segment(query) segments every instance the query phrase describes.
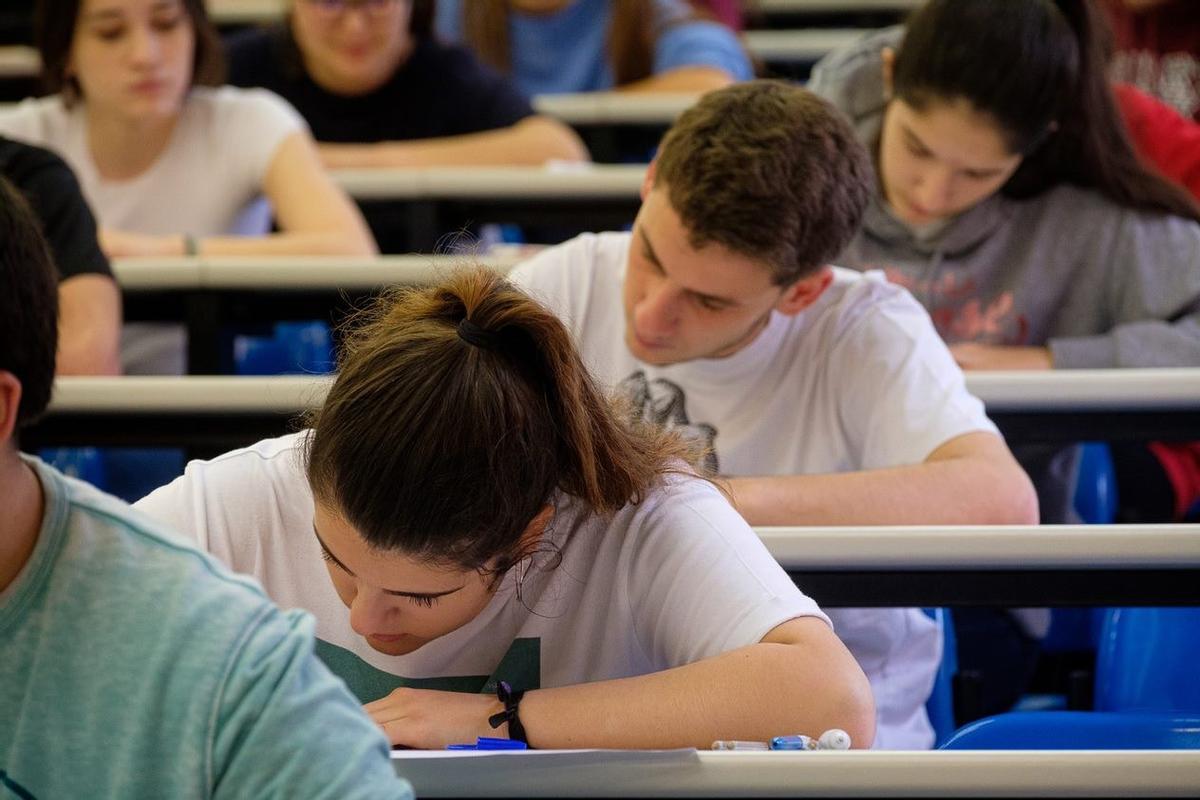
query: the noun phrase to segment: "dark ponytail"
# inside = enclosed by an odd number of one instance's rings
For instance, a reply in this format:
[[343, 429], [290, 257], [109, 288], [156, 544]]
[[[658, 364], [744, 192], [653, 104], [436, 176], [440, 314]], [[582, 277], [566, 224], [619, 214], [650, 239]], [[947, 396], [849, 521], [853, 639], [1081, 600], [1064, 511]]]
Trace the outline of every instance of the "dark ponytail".
[[1010, 152], [1024, 154], [1023, 163], [1000, 191], [1013, 198], [1033, 197], [1061, 183], [1093, 188], [1120, 205], [1141, 210], [1163, 212], [1200, 221], [1200, 209], [1188, 193], [1145, 166], [1134, 151], [1107, 78], [1107, 61], [1112, 48], [1107, 27], [1091, 0], [931, 0], [912, 15], [896, 59], [893, 83], [895, 96], [920, 110], [933, 101], [965, 99], [977, 110], [993, 116], [1005, 134]]
[[493, 272], [479, 268], [459, 273], [438, 286], [402, 289], [378, 300], [344, 345], [338, 376], [322, 408], [311, 419], [315, 429], [308, 446], [307, 475], [316, 500], [336, 511], [373, 547], [463, 568], [506, 570], [526, 554], [519, 551], [524, 530], [558, 490], [578, 498], [596, 514], [606, 515], [639, 500], [688, 454], [687, 446], [671, 434], [630, 426], [610, 406], [591, 380], [566, 330], [555, 316]]

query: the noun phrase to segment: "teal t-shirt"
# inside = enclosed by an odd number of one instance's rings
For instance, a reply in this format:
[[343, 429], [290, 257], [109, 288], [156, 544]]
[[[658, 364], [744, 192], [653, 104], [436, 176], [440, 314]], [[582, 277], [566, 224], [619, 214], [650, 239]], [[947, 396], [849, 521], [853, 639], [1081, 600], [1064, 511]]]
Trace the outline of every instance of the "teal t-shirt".
[[313, 656], [313, 621], [305, 612], [279, 612], [251, 579], [233, 575], [212, 558], [166, 535], [156, 524], [121, 503], [30, 458], [44, 489], [44, 520], [32, 556], [14, 582], [0, 593], [0, 799], [91, 797], [134, 798], [412, 798], [411, 787], [393, 772], [385, 739], [344, 686]]

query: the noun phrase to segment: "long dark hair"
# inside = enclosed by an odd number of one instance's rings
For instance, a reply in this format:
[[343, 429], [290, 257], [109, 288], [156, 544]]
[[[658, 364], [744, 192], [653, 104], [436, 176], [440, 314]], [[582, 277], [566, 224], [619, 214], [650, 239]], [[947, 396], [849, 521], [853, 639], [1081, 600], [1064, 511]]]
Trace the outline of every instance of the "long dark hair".
[[307, 476], [316, 500], [340, 513], [372, 547], [435, 563], [502, 573], [530, 553], [522, 551], [522, 534], [558, 490], [578, 498], [595, 513], [604, 516], [641, 499], [690, 452], [687, 445], [670, 433], [629, 423], [609, 405], [589, 376], [564, 326], [553, 314], [493, 272], [478, 268], [460, 273], [435, 287], [399, 289], [379, 300], [345, 341], [337, 378], [322, 408], [309, 420], [316, 429], [308, 441]]
[[[34, 42], [42, 60], [41, 81], [45, 90], [51, 93], [61, 93], [68, 107], [81, 97], [80, 87], [74, 77], [68, 77], [66, 71], [77, 27], [82, 0], [38, 0], [33, 15]], [[195, 41], [191, 80], [191, 85], [217, 86], [225, 81], [225, 64], [219, 37], [205, 9], [204, 0], [180, 0], [193, 28]]]
[[1200, 206], [1183, 190], [1145, 166], [1136, 153], [1118, 111], [1107, 77], [1107, 60], [1111, 50], [1108, 27], [1090, 0], [930, 0], [910, 17], [895, 63], [893, 82], [894, 95], [920, 110], [932, 101], [964, 98], [977, 110], [993, 116], [1004, 133], [1011, 152], [1025, 155], [1021, 165], [1001, 190], [1006, 196], [1021, 198], [1035, 196], [1062, 182], [1093, 188], [1120, 205], [1143, 210], [1164, 212], [1200, 221]]

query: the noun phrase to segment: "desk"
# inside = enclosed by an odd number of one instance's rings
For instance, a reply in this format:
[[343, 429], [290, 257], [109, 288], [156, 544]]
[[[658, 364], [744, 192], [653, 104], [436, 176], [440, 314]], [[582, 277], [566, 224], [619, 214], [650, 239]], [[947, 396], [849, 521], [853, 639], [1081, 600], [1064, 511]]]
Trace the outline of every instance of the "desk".
[[549, 754], [538, 760], [506, 760], [505, 754], [477, 756], [464, 759], [410, 758], [396, 760], [396, 770], [412, 781], [418, 797], [941, 797], [1033, 796], [1040, 797], [1193, 796], [1200, 783], [1200, 751], [973, 751], [891, 752], [856, 751], [832, 753], [737, 752], [647, 753], [642, 760], [623, 763], [619, 750], [611, 755], [611, 768], [600, 756], [583, 765], [569, 753]]
[[[646, 165], [570, 165], [543, 167], [439, 167], [408, 169], [352, 169], [332, 171], [333, 178], [356, 199], [367, 204], [384, 202], [403, 213], [388, 221], [388, 226], [404, 229], [404, 250], [435, 253], [443, 236], [474, 222], [511, 222], [519, 224], [595, 230], [619, 229], [632, 222], [640, 204], [639, 192]], [[386, 235], [378, 237], [384, 250], [394, 250]], [[363, 207], [370, 216], [372, 205]]]
[[815, 62], [831, 51], [841, 49], [855, 42], [871, 30], [860, 28], [811, 28], [790, 30], [760, 30], [746, 31], [742, 37], [747, 49], [756, 57], [770, 65], [786, 65]]
[[348, 311], [389, 285], [425, 284], [439, 279], [457, 267], [481, 261], [493, 269], [507, 273], [518, 258], [489, 256], [483, 260], [464, 255], [416, 255], [361, 258], [333, 257], [303, 257], [269, 258], [257, 257], [137, 259], [114, 260], [113, 270], [124, 294], [124, 312], [126, 320], [184, 322], [188, 329], [188, 365], [193, 374], [217, 373], [221, 362], [221, 327], [225, 323], [309, 319], [340, 320]]

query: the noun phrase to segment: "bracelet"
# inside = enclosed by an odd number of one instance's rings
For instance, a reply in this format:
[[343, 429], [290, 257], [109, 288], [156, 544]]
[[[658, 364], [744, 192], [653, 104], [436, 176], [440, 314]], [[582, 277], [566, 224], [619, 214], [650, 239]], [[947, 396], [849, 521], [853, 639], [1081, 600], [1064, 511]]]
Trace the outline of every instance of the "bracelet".
[[497, 697], [504, 706], [504, 711], [491, 715], [488, 719], [489, 725], [494, 729], [507, 722], [510, 739], [528, 744], [526, 733], [518, 715], [518, 706], [526, 691], [513, 691], [508, 683], [500, 680], [497, 684]]
[[193, 257], [198, 255], [198, 243], [196, 237], [191, 234], [183, 234], [183, 247], [185, 256]]

